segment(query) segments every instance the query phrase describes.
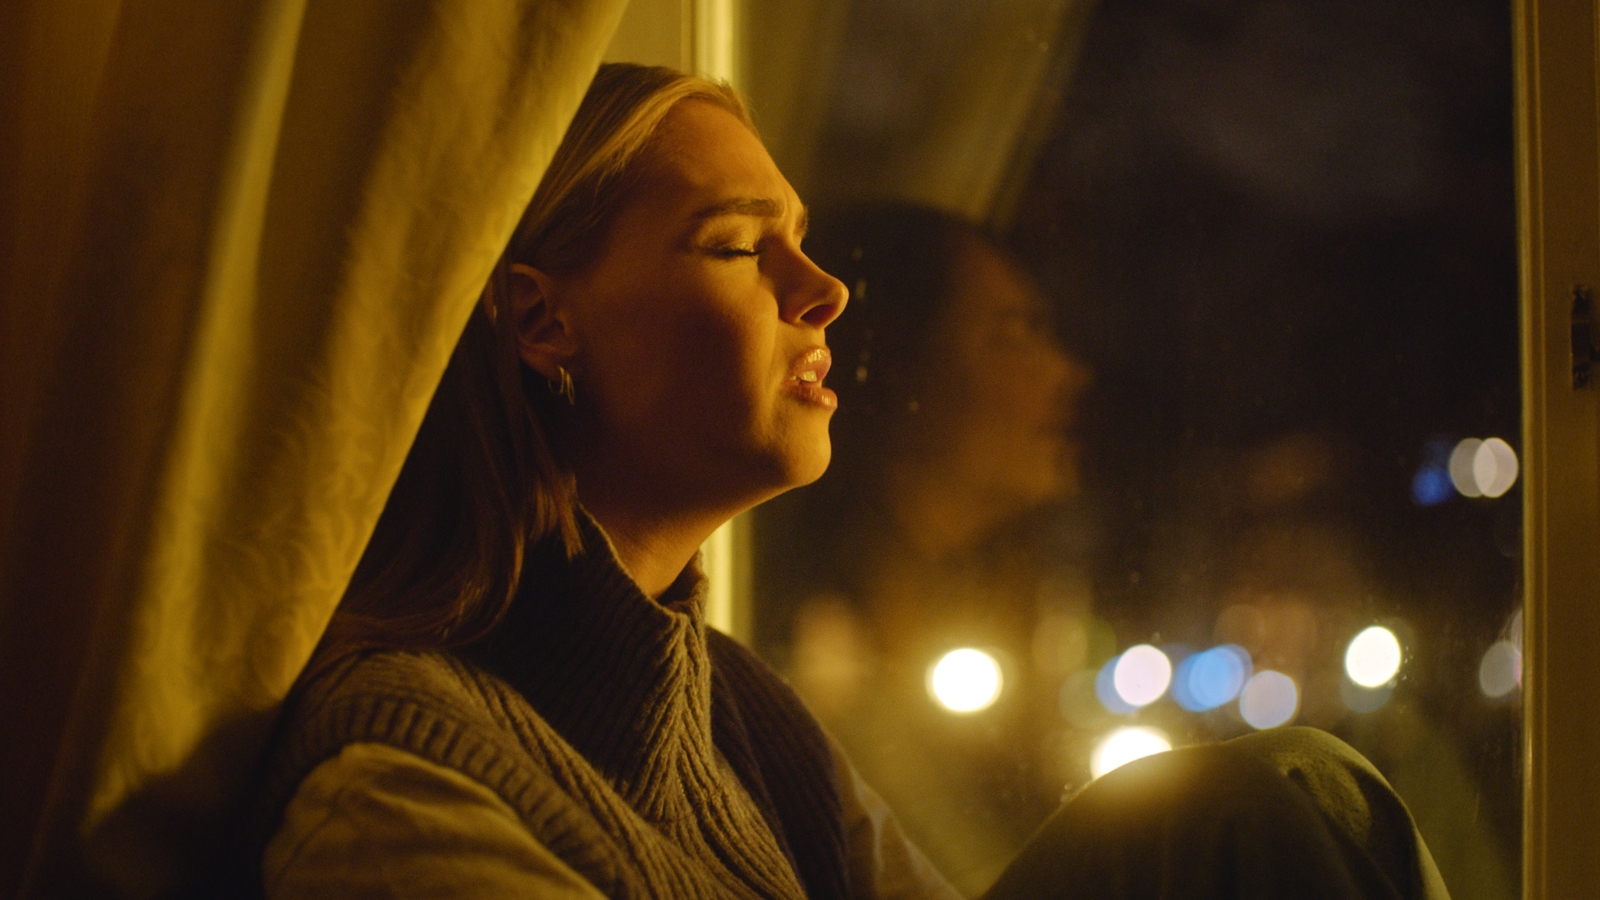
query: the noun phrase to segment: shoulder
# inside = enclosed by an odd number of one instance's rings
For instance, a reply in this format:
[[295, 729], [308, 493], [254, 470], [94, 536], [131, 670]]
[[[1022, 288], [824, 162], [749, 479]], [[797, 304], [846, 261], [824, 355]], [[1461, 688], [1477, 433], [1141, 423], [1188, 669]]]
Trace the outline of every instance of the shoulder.
[[524, 828], [515, 811], [493, 791], [455, 771], [384, 744], [358, 743], [345, 746], [338, 755], [318, 765], [300, 784], [262, 858], [262, 887], [272, 900], [340, 894], [381, 897], [460, 896], [533, 896], [580, 900], [599, 900], [600, 892]]
[[255, 787], [247, 839], [258, 849], [280, 828], [285, 811], [305, 779], [323, 763], [338, 756], [345, 747], [360, 744], [387, 746], [471, 779], [499, 796], [522, 819], [560, 820], [570, 824], [573, 817], [554, 810], [568, 805], [550, 778], [550, 751], [559, 740], [507, 683], [455, 656], [439, 652], [380, 651], [352, 656], [321, 668], [295, 688], [284, 710]]
[[461, 772], [502, 791], [488, 772], [476, 771], [489, 756], [518, 756], [523, 750], [500, 719], [511, 690], [502, 681], [447, 653], [383, 651], [350, 656], [324, 668], [298, 686], [286, 705], [273, 754], [274, 774], [281, 784], [267, 786], [283, 791], [284, 799], [307, 773], [351, 743], [375, 743], [388, 745]]

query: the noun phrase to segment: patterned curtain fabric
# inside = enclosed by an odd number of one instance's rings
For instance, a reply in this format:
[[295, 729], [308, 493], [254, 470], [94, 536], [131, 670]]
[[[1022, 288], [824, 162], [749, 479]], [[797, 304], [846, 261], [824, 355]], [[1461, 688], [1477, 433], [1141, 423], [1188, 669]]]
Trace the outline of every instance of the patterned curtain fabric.
[[23, 0], [0, 13], [0, 574], [0, 894], [155, 898], [183, 893], [211, 853], [282, 697], [312, 650], [364, 546], [479, 288], [532, 192], [601, 57], [625, 0]]

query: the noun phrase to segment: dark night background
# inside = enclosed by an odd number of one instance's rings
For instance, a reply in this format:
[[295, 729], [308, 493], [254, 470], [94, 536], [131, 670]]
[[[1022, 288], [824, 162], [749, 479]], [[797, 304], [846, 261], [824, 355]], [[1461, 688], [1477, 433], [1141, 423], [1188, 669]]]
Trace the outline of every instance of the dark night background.
[[1474, 683], [1479, 657], [1516, 608], [1519, 490], [1493, 501], [1458, 497], [1427, 507], [1414, 500], [1410, 483], [1435, 443], [1498, 435], [1518, 445], [1519, 394], [1510, 17], [1505, 4], [1478, 2], [1169, 2], [1099, 3], [1053, 136], [1042, 154], [1010, 236], [1059, 303], [1061, 335], [1098, 370], [1087, 425], [1097, 603], [1123, 632], [1199, 640], [1203, 621], [1173, 622], [1178, 608], [1213, 589], [1230, 541], [1257, 516], [1239, 496], [1240, 460], [1288, 435], [1309, 434], [1336, 450], [1340, 471], [1327, 490], [1303, 500], [1298, 516], [1336, 523], [1357, 537], [1373, 615], [1400, 617], [1421, 634], [1408, 686], [1434, 720], [1453, 722], [1504, 839], [1514, 848], [1517, 824], [1516, 718], [1485, 705]]
[[[1478, 690], [1478, 662], [1519, 606], [1520, 489], [1494, 500], [1453, 495], [1425, 506], [1412, 492], [1416, 473], [1461, 438], [1499, 436], [1521, 449], [1510, 7], [1486, 0], [1109, 0], [1094, 5], [1071, 77], [1061, 81], [1058, 111], [1004, 236], [1055, 302], [1060, 339], [1097, 372], [1081, 430], [1088, 444], [1085, 498], [1029, 524], [1091, 573], [1095, 613], [1114, 626], [1120, 648], [1142, 640], [1205, 646], [1243, 571], [1261, 591], [1321, 596], [1323, 643], [1355, 620], [1393, 624], [1409, 654], [1393, 703], [1376, 715], [1300, 719], [1340, 732], [1381, 765], [1423, 818], [1466, 818], [1500, 852], [1506, 871], [1451, 888], [1466, 897], [1514, 896], [1520, 831], [1519, 712], [1516, 699], [1490, 701]], [[847, 5], [851, 22], [832, 77], [819, 79], [827, 113], [806, 197], [848, 198], [893, 129], [911, 132], [928, 104], [928, 56], [960, 49], [962, 21], [1010, 8], [967, 0], [865, 0]], [[1460, 757], [1459, 775], [1424, 771], [1449, 756]], [[1471, 860], [1467, 838], [1446, 853]]]
[[[1390, 578], [1455, 578], [1495, 616], [1504, 610], [1514, 567], [1502, 552], [1515, 499], [1472, 503], [1459, 498], [1425, 509], [1412, 500], [1410, 484], [1431, 438], [1500, 435], [1516, 443], [1519, 415], [1509, 16], [1500, 4], [1105, 3], [1097, 10], [1059, 128], [1044, 154], [1013, 232], [1015, 243], [1061, 298], [1062, 336], [1097, 366], [1094, 483], [1120, 486], [1101, 501], [1140, 509], [1169, 507], [1209, 477], [1185, 463], [1218, 448], [1242, 448], [1290, 431], [1332, 432], [1357, 459], [1346, 498], [1370, 527]], [[1120, 566], [1137, 568], [1140, 552], [1162, 539], [1149, 518], [1134, 516], [1110, 539]]]

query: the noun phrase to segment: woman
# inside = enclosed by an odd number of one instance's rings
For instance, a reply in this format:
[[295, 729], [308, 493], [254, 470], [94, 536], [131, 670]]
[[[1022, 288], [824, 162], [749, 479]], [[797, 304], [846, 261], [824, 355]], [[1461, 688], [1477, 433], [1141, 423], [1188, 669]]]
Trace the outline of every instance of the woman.
[[[470, 321], [310, 675], [302, 680], [268, 777], [262, 880], [269, 897], [433, 890], [447, 895], [795, 897], [878, 893], [885, 878], [941, 889], [937, 878], [888, 827], [845, 832], [857, 795], [842, 785], [833, 749], [785, 687], [736, 644], [704, 629], [696, 548], [730, 516], [821, 473], [829, 461], [826, 326], [845, 308], [846, 290], [800, 252], [806, 210], [755, 138], [739, 99], [725, 88], [663, 70], [613, 65], [602, 68]], [[885, 863], [869, 870], [850, 864], [876, 855]]]
[[[703, 627], [696, 547], [731, 515], [820, 475], [830, 459], [827, 327], [846, 306], [846, 290], [800, 251], [806, 211], [753, 134], [738, 99], [726, 89], [661, 69], [607, 65], [599, 73], [465, 331], [375, 533], [314, 663], [295, 690], [263, 777], [257, 826], [261, 888], [268, 896], [807, 897], [953, 897], [784, 684], [739, 645]], [[1165, 790], [1154, 814], [1190, 822], [1220, 768], [1204, 753], [1180, 757], [1181, 790]], [[1011, 898], [1095, 884], [1089, 867], [1062, 880], [1052, 843], [1015, 866]], [[1111, 790], [1091, 791], [1053, 825], [1082, 849], [1107, 847], [1079, 834], [1099, 829], [1096, 796], [1120, 816], [1132, 809]], [[1305, 872], [1341, 871], [1326, 829], [1302, 798], [1293, 806], [1323, 843], [1291, 859]], [[1252, 816], [1277, 823], [1294, 810], [1252, 803]], [[1233, 864], [1245, 849], [1207, 854], [1213, 869]], [[1136, 817], [1119, 826], [1130, 842], [1149, 832]]]

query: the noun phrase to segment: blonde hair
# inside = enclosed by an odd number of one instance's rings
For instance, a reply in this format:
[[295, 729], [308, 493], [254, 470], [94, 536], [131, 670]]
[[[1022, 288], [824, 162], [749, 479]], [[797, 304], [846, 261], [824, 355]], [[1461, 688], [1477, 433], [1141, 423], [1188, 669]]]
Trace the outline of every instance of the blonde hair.
[[610, 224], [647, 173], [642, 159], [661, 123], [676, 104], [693, 99], [714, 103], [751, 125], [744, 103], [729, 87], [660, 67], [608, 63], [600, 68], [501, 258], [496, 264], [454, 352], [378, 524], [324, 640], [324, 661], [364, 648], [447, 648], [471, 643], [488, 633], [503, 617], [515, 596], [531, 546], [558, 539], [569, 557], [581, 550], [572, 475], [553, 439], [568, 412], [539, 376], [521, 362], [513, 316], [495, 314], [509, 293], [511, 265], [521, 263], [554, 275], [581, 271], [602, 251]]

